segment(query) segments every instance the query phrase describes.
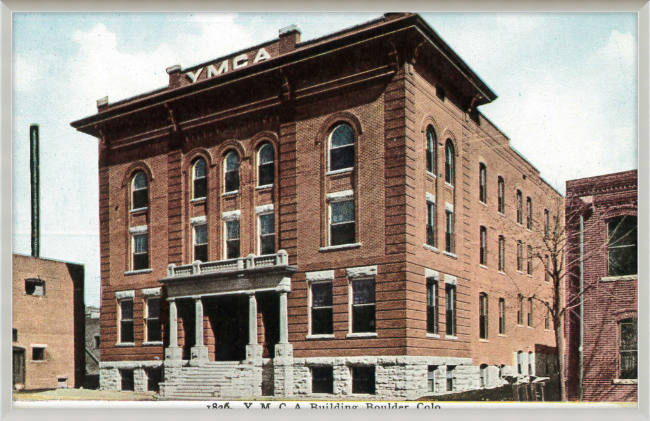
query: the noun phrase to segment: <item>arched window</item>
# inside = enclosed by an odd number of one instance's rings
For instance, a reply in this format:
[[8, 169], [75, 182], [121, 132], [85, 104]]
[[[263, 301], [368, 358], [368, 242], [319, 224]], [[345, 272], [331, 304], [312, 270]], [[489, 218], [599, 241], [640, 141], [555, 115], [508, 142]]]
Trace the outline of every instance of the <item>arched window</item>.
[[146, 176], [144, 172], [140, 171], [133, 176], [132, 183], [132, 204], [131, 209], [142, 209], [148, 207], [148, 181]]
[[354, 168], [354, 140], [355, 138], [353, 129], [348, 124], [339, 124], [332, 131], [329, 138], [329, 170], [334, 171], [350, 169]]
[[527, 197], [527, 229], [532, 230], [533, 226], [533, 205], [531, 197]]
[[486, 266], [487, 266], [487, 233], [487, 229], [485, 226], [481, 226], [480, 229], [480, 264]]
[[231, 151], [226, 155], [224, 168], [225, 172], [225, 193], [232, 192], [237, 192], [239, 189], [240, 180], [239, 179], [239, 175], [240, 161], [239, 156], [236, 151]]
[[268, 143], [264, 143], [260, 148], [258, 154], [258, 186], [269, 186], [274, 184], [274, 173], [275, 169], [274, 160], [274, 151], [272, 145]]
[[449, 138], [446, 143], [445, 152], [445, 181], [453, 186], [455, 177], [455, 158], [454, 147], [452, 142]]
[[481, 293], [479, 296], [479, 328], [480, 339], [488, 339], [488, 297], [486, 293]]
[[193, 185], [192, 198], [195, 199], [205, 198], [207, 194], [207, 167], [206, 162], [203, 158], [199, 158], [194, 162], [192, 170], [193, 181]]
[[498, 266], [498, 270], [501, 272], [505, 272], [505, 237], [503, 236], [499, 236], [499, 247]]
[[426, 132], [426, 168], [427, 172], [435, 175], [437, 170], [436, 166], [437, 162], [437, 138], [433, 126], [428, 126]]
[[523, 199], [522, 192], [518, 189], [516, 193], [517, 209], [517, 216], [516, 214], [518, 224], [523, 224]]
[[506, 334], [506, 318], [505, 299], [500, 297], [499, 302], [499, 334], [504, 335]]
[[498, 212], [502, 214], [505, 214], [505, 183], [503, 177], [499, 176], [498, 179]]
[[487, 203], [487, 184], [486, 165], [483, 163], [479, 163], [479, 198], [482, 203]]

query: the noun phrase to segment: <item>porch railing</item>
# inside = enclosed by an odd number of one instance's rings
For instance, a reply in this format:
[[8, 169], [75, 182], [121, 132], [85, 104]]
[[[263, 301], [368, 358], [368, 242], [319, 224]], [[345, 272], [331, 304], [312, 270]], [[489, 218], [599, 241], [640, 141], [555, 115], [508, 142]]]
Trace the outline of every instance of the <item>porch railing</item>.
[[284, 250], [280, 250], [275, 254], [263, 255], [259, 256], [253, 255], [249, 255], [248, 257], [209, 262], [196, 261], [191, 264], [177, 266], [173, 263], [168, 266], [168, 277], [187, 276], [200, 274], [232, 272], [256, 268], [279, 266], [288, 266], [288, 253]]

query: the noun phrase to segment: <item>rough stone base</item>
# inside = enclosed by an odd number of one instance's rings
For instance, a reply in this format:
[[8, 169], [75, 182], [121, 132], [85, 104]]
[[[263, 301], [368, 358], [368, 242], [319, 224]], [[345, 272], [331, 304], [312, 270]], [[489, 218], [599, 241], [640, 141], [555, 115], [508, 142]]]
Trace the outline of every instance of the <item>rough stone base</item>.
[[120, 369], [130, 369], [134, 370], [134, 391], [148, 391], [148, 377], [146, 369], [160, 367], [163, 361], [153, 360], [155, 361], [127, 361], [105, 362], [100, 362], [100, 390], [115, 391], [120, 391], [122, 390]]

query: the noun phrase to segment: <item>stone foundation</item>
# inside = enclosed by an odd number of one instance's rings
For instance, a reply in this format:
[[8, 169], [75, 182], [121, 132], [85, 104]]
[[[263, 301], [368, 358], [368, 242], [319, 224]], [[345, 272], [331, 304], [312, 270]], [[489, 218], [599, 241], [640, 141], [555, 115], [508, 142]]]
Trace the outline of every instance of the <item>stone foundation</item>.
[[120, 373], [120, 369], [132, 369], [134, 372], [134, 391], [148, 391], [148, 377], [146, 369], [151, 368], [156, 368], [162, 366], [162, 361], [152, 360], [154, 361], [126, 361], [104, 362], [100, 362], [100, 390], [115, 391], [122, 391], [122, 377]]

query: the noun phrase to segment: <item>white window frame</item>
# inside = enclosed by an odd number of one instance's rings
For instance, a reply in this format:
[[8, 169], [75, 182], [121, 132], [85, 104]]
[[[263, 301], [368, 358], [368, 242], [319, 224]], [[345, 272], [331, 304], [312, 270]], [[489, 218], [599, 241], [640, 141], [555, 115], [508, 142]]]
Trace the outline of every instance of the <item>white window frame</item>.
[[[261, 189], [273, 187], [275, 183], [275, 165], [276, 157], [275, 150], [273, 146], [270, 142], [265, 142], [258, 148], [257, 155], [257, 189]], [[261, 163], [261, 153], [262, 149], [267, 146], [270, 147], [273, 152], [273, 159], [270, 163], [274, 166], [273, 183], [261, 185], [260, 182], [260, 169], [262, 165], [269, 165], [269, 163]]]
[[275, 243], [276, 237], [276, 233], [275, 214], [273, 208], [269, 211], [257, 213], [257, 254], [262, 256], [262, 229], [261, 231], [262, 226], [261, 219], [263, 216], [272, 215], [274, 216], [274, 221], [273, 234], [266, 234], [266, 236], [274, 235], [274, 249], [276, 249]]
[[[128, 290], [126, 291], [119, 291], [115, 292], [116, 301], [117, 305], [117, 337], [116, 346], [134, 346], [135, 336], [135, 325], [134, 321], [135, 311], [134, 312], [135, 290]], [[121, 305], [123, 301], [131, 301], [132, 305], [132, 313], [134, 313], [130, 319], [133, 324], [133, 335], [134, 337], [132, 342], [121, 342], [122, 324], [122, 312]]]
[[[191, 169], [192, 173], [192, 188], [191, 201], [199, 201], [207, 199], [208, 188], [207, 183], [207, 179], [208, 167], [207, 162], [204, 158], [200, 157], [194, 161]], [[200, 179], [205, 179], [206, 187], [206, 195], [202, 197], [195, 197], [195, 182]], [[196, 165], [200, 162], [198, 161], [203, 161], [206, 168], [205, 175], [201, 177], [196, 177]]]
[[[133, 227], [129, 230], [131, 238], [130, 268], [130, 272], [134, 272], [134, 273], [150, 271], [152, 270], [151, 266], [150, 245], [150, 239], [149, 230], [147, 225]], [[135, 258], [136, 254], [135, 249], [135, 236], [146, 235], [147, 237], [147, 247], [148, 263], [147, 268], [135, 269]], [[136, 253], [139, 254], [145, 254], [143, 253]]]
[[[327, 174], [335, 174], [339, 173], [350, 172], [354, 170], [356, 163], [357, 137], [356, 133], [354, 129], [349, 123], [345, 122], [339, 122], [334, 125], [328, 136], [327, 145]], [[331, 169], [332, 154], [331, 153], [333, 149], [338, 149], [348, 147], [350, 146], [350, 144], [342, 146], [332, 147], [332, 137], [334, 132], [342, 125], [346, 125], [352, 130], [353, 136], [353, 141], [351, 144], [353, 148], [353, 165], [350, 167], [341, 168], [336, 170]]]
[[[327, 247], [346, 247], [358, 245], [357, 213], [358, 214], [357, 204], [355, 199], [353, 190], [347, 190], [344, 191], [327, 194], [328, 210], [328, 236]], [[355, 227], [355, 235], [354, 242], [338, 245], [332, 245], [332, 203], [345, 202], [347, 201], [352, 201], [354, 208], [354, 213], [353, 220]]]

